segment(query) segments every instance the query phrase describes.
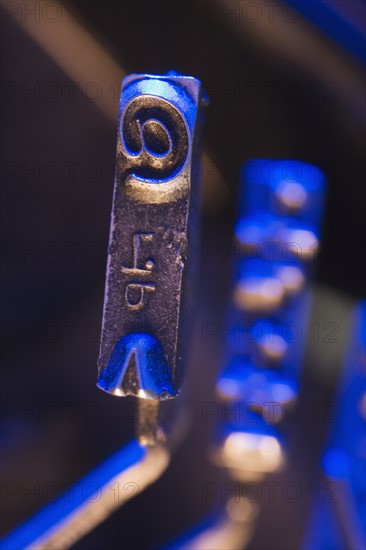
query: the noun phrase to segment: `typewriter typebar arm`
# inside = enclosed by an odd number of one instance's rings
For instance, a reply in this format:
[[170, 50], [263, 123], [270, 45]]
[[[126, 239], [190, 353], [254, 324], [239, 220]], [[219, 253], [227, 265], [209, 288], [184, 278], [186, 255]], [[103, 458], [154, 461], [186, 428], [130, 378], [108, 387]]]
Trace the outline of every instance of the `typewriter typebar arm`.
[[173, 74], [160, 77], [132, 75], [123, 81], [118, 130], [117, 159], [107, 270], [103, 323], [99, 364], [98, 387], [112, 395], [121, 396], [131, 395], [148, 400], [166, 400], [176, 397], [182, 380], [182, 358], [184, 350], [184, 320], [186, 313], [186, 292], [191, 260], [191, 240], [196, 242], [195, 215], [197, 208], [197, 128], [201, 89], [199, 80]]
[[[174, 439], [171, 432], [183, 432], [169, 404], [177, 395], [182, 382], [186, 318], [189, 311], [187, 296], [192, 260], [192, 244], [197, 244], [198, 183], [199, 169], [198, 129], [201, 100], [201, 84], [197, 79], [170, 73], [164, 76], [132, 75], [123, 79], [118, 126], [116, 170], [109, 245], [103, 322], [97, 387], [115, 396], [133, 396], [137, 397], [136, 418], [136, 438], [113, 454], [58, 498], [46, 506], [1, 541], [1, 547], [5, 549], [22, 548], [68, 548], [106, 519], [112, 512], [159, 478], [169, 464]], [[169, 433], [161, 419], [162, 402], [170, 424]]]

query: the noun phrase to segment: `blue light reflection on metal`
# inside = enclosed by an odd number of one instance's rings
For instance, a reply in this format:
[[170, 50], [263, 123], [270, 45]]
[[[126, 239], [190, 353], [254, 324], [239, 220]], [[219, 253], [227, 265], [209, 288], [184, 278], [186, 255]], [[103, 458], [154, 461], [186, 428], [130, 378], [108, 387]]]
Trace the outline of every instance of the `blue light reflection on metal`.
[[[345, 369], [341, 380], [338, 399], [337, 419], [326, 450], [322, 460], [322, 465], [325, 473], [330, 480], [334, 480], [340, 486], [342, 491], [346, 490], [349, 495], [349, 510], [358, 526], [363, 529], [363, 541], [366, 545], [366, 526], [364, 520], [366, 516], [366, 354], [366, 300], [357, 307], [354, 317], [351, 340], [345, 363]], [[342, 504], [339, 498], [340, 515], [342, 513]]]
[[[191, 242], [196, 237], [196, 217], [198, 213], [198, 166], [199, 151], [198, 128], [200, 124], [201, 84], [196, 78], [171, 73], [167, 75], [134, 74], [124, 78], [122, 83], [117, 140], [116, 168], [107, 267], [103, 321], [98, 369], [99, 385], [103, 390], [119, 396], [134, 395], [140, 398], [165, 400], [176, 397], [183, 378], [186, 301], [185, 297], [192, 270]], [[155, 360], [156, 373], [152, 367]], [[129, 369], [131, 361], [136, 363]]]
[[326, 449], [322, 458], [322, 476], [323, 481], [322, 486], [327, 488], [327, 494], [316, 502], [313, 508], [302, 550], [316, 548], [320, 550], [352, 548], [366, 548], [366, 527], [365, 523], [366, 511], [366, 358], [365, 354], [366, 340], [366, 300], [358, 305], [355, 310], [350, 332], [351, 336], [345, 361], [343, 374], [341, 374], [335, 413], [334, 423], [330, 424], [331, 429]]
[[213, 513], [206, 517], [188, 531], [179, 536], [167, 544], [163, 546], [161, 550], [182, 550], [185, 548], [191, 548], [192, 541], [194, 541], [196, 537], [212, 528], [216, 526], [219, 520], [220, 516], [217, 510], [213, 512]]
[[[164, 398], [164, 396], [174, 396], [178, 392], [173, 388], [173, 383], [163, 349], [159, 341], [149, 334], [133, 333], [121, 337], [117, 342], [106, 367], [101, 371], [97, 384], [99, 388], [109, 393], [113, 393], [118, 396], [138, 393], [139, 396], [148, 399]], [[134, 371], [133, 381], [125, 386], [124, 382], [130, 368]]]
[[[282, 437], [276, 425], [282, 418], [282, 405], [294, 401], [298, 396], [299, 374], [306, 338], [302, 330], [309, 315], [311, 293], [306, 284], [310, 270], [308, 265], [315, 255], [303, 258], [293, 253], [283, 258], [275, 245], [275, 239], [286, 245], [295, 231], [307, 231], [319, 238], [324, 199], [325, 179], [322, 172], [315, 166], [295, 161], [256, 160], [245, 165], [243, 171], [244, 178], [235, 235], [241, 251], [234, 266], [235, 274], [234, 304], [230, 305], [221, 337], [225, 336], [226, 364], [217, 381], [216, 390], [221, 402], [221, 421], [217, 426], [211, 458], [215, 464], [228, 470], [228, 476], [238, 482], [261, 481], [267, 474], [281, 471], [286, 463]], [[169, 548], [210, 548], [213, 516], [209, 517], [193, 531], [174, 542]], [[223, 547], [245, 547], [251, 535], [250, 529], [245, 540], [235, 544], [232, 533], [216, 519], [215, 536], [223, 535]], [[281, 287], [280, 298], [277, 302], [272, 298]], [[244, 521], [240, 527], [242, 534], [247, 527]], [[300, 329], [295, 338], [293, 329]], [[265, 244], [271, 245], [265, 250]]]
[[217, 429], [215, 449], [211, 453], [212, 460], [216, 465], [229, 469], [230, 477], [243, 482], [254, 480], [262, 480], [267, 474], [281, 471], [285, 464], [282, 439], [276, 427], [262, 413], [256, 403], [252, 403], [253, 409], [239, 401], [231, 404], [224, 409], [224, 420]]
[[276, 216], [292, 218], [301, 224], [302, 223], [315, 227], [319, 226], [323, 209], [325, 182], [324, 173], [315, 165], [293, 160], [280, 160], [256, 159], [246, 163], [243, 167], [242, 174], [242, 180], [246, 183], [243, 187], [240, 205], [240, 217], [258, 216], [263, 214], [269, 217]]
[[[281, 404], [296, 398], [300, 369], [306, 338], [305, 325], [309, 314], [311, 293], [307, 284], [313, 262], [318, 250], [326, 184], [323, 172], [317, 166], [293, 160], [278, 160], [256, 159], [246, 163], [242, 170], [243, 184], [235, 233], [240, 251], [239, 260], [236, 265], [236, 283], [233, 299], [236, 307], [230, 313], [230, 326], [236, 328], [228, 334], [228, 355], [236, 358], [228, 360], [227, 365], [218, 382], [218, 391], [221, 396], [230, 399], [241, 395], [246, 402], [253, 401], [255, 395], [260, 401], [271, 400], [277, 395]], [[256, 377], [255, 368], [260, 371]]]
[[[366, 33], [354, 25], [346, 12], [353, 7], [347, 7], [348, 2], [329, 2], [326, 0], [318, 0], [314, 1], [304, 0], [286, 0], [287, 4], [298, 10], [299, 14], [303, 14], [322, 31], [324, 32], [345, 49], [363, 63], [366, 64]], [[364, 2], [355, 2], [360, 13], [363, 9], [363, 19], [361, 15], [360, 21], [364, 20], [365, 14], [365, 9]]]
[[26, 548], [42, 537], [50, 528], [54, 528], [68, 516], [72, 514], [87, 501], [92, 502], [95, 495], [97, 495], [95, 505], [98, 506], [98, 496], [102, 490], [113, 490], [106, 486], [113, 478], [142, 459], [147, 451], [134, 440], [127, 445], [113, 454], [102, 463], [66, 491], [57, 499], [44, 507], [28, 520], [3, 538], [0, 545], [2, 550], [16, 550]]
[[298, 386], [294, 377], [287, 375], [281, 368], [279, 371], [272, 369], [258, 369], [252, 362], [241, 355], [234, 357], [220, 378], [217, 384], [217, 390], [218, 394], [232, 401], [242, 400], [245, 403], [254, 403], [260, 407], [264, 407], [270, 403], [279, 403], [284, 404], [293, 401], [296, 397], [298, 393]]

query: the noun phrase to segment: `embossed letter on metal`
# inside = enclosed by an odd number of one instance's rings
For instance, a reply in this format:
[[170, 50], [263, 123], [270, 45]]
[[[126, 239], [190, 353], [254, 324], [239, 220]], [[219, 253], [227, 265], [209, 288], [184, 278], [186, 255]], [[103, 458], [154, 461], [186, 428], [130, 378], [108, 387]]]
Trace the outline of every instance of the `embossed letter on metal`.
[[99, 364], [98, 387], [118, 396], [131, 395], [149, 399], [168, 399], [177, 396], [181, 375], [181, 344], [185, 282], [194, 203], [198, 197], [195, 178], [198, 163], [195, 159], [197, 126], [201, 89], [200, 82], [192, 77], [133, 75], [123, 81], [118, 128], [117, 159], [107, 270], [103, 323]]

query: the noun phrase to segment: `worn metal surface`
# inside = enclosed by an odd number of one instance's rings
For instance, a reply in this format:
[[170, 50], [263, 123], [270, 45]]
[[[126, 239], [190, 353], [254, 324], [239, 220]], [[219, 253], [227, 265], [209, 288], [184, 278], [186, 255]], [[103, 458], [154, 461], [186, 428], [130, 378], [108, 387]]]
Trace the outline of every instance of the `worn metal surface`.
[[201, 90], [200, 82], [192, 77], [170, 75], [164, 76], [132, 75], [123, 81], [120, 108], [116, 171], [109, 246], [104, 311], [99, 366], [98, 387], [114, 395], [134, 395], [149, 399], [169, 399], [177, 394], [182, 374], [181, 350], [183, 334], [185, 291], [191, 241], [198, 237], [194, 232], [194, 212], [197, 207], [197, 129]]

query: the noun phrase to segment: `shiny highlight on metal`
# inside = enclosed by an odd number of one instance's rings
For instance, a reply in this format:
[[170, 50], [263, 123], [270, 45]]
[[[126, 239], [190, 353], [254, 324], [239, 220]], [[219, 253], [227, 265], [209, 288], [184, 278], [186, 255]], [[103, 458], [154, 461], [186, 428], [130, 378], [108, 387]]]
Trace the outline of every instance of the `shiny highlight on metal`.
[[201, 97], [201, 85], [197, 79], [170, 73], [166, 76], [132, 75], [123, 80], [118, 130], [116, 171], [110, 235], [103, 323], [99, 363], [98, 386], [106, 392], [120, 396], [131, 395], [150, 400], [164, 400], [176, 397], [182, 379], [182, 345], [184, 338], [184, 319], [187, 308], [185, 294], [191, 254], [191, 240], [197, 238], [193, 232], [198, 193], [197, 130]]

